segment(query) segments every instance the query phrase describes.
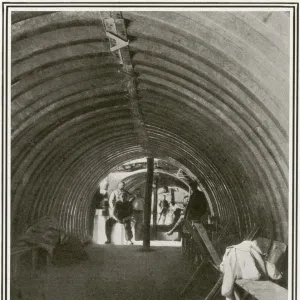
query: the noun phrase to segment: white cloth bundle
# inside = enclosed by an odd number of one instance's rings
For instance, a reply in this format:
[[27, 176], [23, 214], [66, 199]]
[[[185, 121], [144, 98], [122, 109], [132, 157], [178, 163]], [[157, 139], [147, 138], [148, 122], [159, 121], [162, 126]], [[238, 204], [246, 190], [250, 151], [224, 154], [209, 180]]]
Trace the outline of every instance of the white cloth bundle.
[[264, 260], [264, 255], [261, 250], [258, 246], [256, 241], [245, 241], [237, 245], [227, 247], [221, 264], [220, 269], [224, 274], [223, 282], [221, 291], [222, 295], [229, 299], [234, 299], [234, 283], [236, 279], [260, 280], [263, 277], [269, 277], [276, 280], [281, 278], [281, 274], [277, 271], [274, 265], [269, 263]]

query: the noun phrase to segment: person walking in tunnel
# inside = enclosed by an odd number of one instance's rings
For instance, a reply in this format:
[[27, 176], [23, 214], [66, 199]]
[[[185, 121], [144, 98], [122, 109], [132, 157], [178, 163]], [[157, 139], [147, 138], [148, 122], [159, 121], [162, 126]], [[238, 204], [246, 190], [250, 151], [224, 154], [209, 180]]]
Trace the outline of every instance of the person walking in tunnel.
[[159, 205], [160, 210], [159, 215], [158, 224], [165, 224], [166, 218], [169, 208], [169, 201], [167, 200], [167, 196], [170, 196], [169, 193], [168, 187], [164, 185], [162, 194], [163, 198], [160, 200]]
[[[116, 221], [113, 215], [114, 210], [116, 202], [122, 200], [121, 197], [125, 197], [127, 198], [129, 197], [129, 193], [125, 190], [125, 183], [126, 182], [122, 181], [118, 184], [118, 189], [114, 190], [110, 195], [108, 203], [109, 207], [109, 218], [106, 220], [105, 229], [107, 240], [105, 243], [107, 244], [111, 243], [111, 236], [112, 228]], [[126, 196], [122, 195], [125, 194], [126, 194]]]
[[174, 225], [178, 219], [178, 217], [175, 222], [175, 217], [177, 212], [179, 208], [177, 204], [176, 203], [175, 199], [174, 190], [171, 190], [171, 200], [169, 204], [169, 208], [166, 216], [166, 220], [165, 224], [168, 225]]
[[144, 198], [142, 197], [140, 188], [137, 188], [135, 191], [135, 195], [132, 202], [133, 210], [134, 227], [135, 231], [135, 240], [140, 240], [142, 237], [143, 218], [144, 204]]
[[201, 221], [202, 220], [207, 216], [208, 216], [208, 205], [207, 200], [205, 195], [203, 191], [198, 190], [198, 186], [197, 182], [194, 181], [190, 183], [190, 187], [192, 192], [188, 203], [186, 217], [189, 220], [197, 220]]
[[177, 228], [179, 232], [179, 237], [180, 239], [183, 223], [184, 223], [184, 219], [186, 211], [186, 209], [188, 201], [188, 196], [187, 196], [183, 198], [185, 199], [183, 200], [187, 200], [183, 203], [184, 208], [181, 211], [179, 218], [176, 222], [175, 224], [170, 231], [167, 232], [167, 235], [172, 235], [175, 230], [176, 232]]
[[198, 186], [197, 182], [194, 181], [190, 183], [190, 187], [192, 192], [189, 198], [189, 200], [187, 204], [185, 202], [185, 209], [183, 210], [181, 215], [179, 219], [173, 227], [167, 234], [170, 235], [177, 229], [180, 228], [180, 232], [181, 231], [184, 221], [185, 218], [189, 220], [197, 220], [201, 221], [205, 218], [204, 217], [208, 215], [208, 205], [207, 200], [205, 194], [201, 191], [198, 190]]

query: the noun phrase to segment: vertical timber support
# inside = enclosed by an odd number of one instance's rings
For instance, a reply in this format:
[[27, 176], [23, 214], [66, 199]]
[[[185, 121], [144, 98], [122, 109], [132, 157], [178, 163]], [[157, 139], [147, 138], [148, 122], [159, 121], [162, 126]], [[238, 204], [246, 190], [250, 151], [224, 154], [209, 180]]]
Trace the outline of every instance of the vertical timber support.
[[151, 208], [152, 188], [153, 183], [154, 163], [154, 159], [152, 158], [147, 158], [147, 175], [146, 182], [145, 197], [144, 216], [143, 237], [143, 248], [147, 251], [150, 247], [150, 237], [151, 231], [150, 233], [151, 212]]
[[153, 202], [153, 238], [156, 239], [157, 237], [157, 211], [158, 193], [158, 184], [159, 176], [156, 176], [154, 179], [154, 188], [153, 195], [154, 193]]

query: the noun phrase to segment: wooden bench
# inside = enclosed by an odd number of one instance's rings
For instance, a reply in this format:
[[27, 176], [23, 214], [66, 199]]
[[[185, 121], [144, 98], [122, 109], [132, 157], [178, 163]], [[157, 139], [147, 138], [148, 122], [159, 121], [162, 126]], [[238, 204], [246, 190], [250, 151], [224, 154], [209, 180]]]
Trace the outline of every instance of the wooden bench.
[[19, 274], [21, 262], [21, 257], [27, 254], [27, 255], [30, 254], [31, 256], [31, 269], [30, 273], [32, 277], [33, 276], [35, 272], [37, 264], [38, 248], [38, 247], [20, 244], [13, 247], [11, 251], [11, 260], [12, 270], [11, 275], [12, 273], [12, 278], [15, 278]]
[[[189, 221], [185, 219], [182, 236], [182, 249], [183, 253], [186, 257], [187, 259], [191, 260], [193, 265], [198, 266], [200, 261], [202, 261], [203, 257], [203, 255], [205, 252], [203, 248], [203, 244], [201, 240], [199, 240], [198, 236], [194, 230], [194, 222]], [[212, 230], [208, 230], [208, 235], [210, 239], [214, 239], [215, 235], [217, 232], [215, 228]]]
[[[246, 295], [249, 294], [253, 296], [259, 300], [286, 300], [288, 297], [288, 290], [282, 287], [274, 282], [268, 280], [262, 281], [255, 281], [242, 279], [240, 280], [236, 280], [235, 284], [241, 288], [246, 292]], [[277, 241], [273, 241], [268, 239], [260, 237], [256, 239], [259, 246], [263, 253], [267, 256], [265, 260], [277, 267], [275, 268], [281, 269], [284, 256], [287, 248], [285, 244]]]
[[[205, 225], [196, 221], [185, 220], [185, 225], [184, 227], [186, 232], [185, 236], [183, 240], [183, 253], [189, 258], [195, 260], [198, 266], [197, 258], [200, 258], [200, 261], [204, 259], [211, 259], [211, 255], [214, 255], [215, 264], [219, 264], [217, 257], [221, 256], [226, 247], [226, 242], [236, 242], [236, 235], [234, 239], [235, 240], [229, 239], [228, 235], [230, 231], [233, 226], [233, 220], [229, 220], [224, 226], [221, 230], [217, 230], [215, 231], [211, 230], [207, 231], [207, 224]], [[211, 249], [217, 249], [216, 254], [215, 255], [206, 250], [207, 246]], [[203, 239], [197, 231], [201, 231]]]
[[259, 300], [287, 300], [288, 298], [288, 290], [271, 281], [255, 281], [240, 279], [242, 280], [236, 280], [236, 284], [249, 294]]
[[[197, 277], [203, 270], [208, 264], [212, 264], [219, 272], [218, 267], [220, 265], [221, 261], [219, 253], [216, 250], [216, 248], [222, 249], [221, 244], [223, 241], [223, 237], [227, 236], [233, 223], [232, 220], [228, 221], [217, 237], [213, 244], [211, 241], [203, 224], [197, 222], [186, 220], [185, 223], [185, 227], [192, 237], [202, 255], [200, 264], [180, 294], [181, 297], [183, 297], [194, 282]], [[221, 275], [205, 299], [212, 299], [215, 294], [219, 291], [222, 284], [222, 275]]]
[[[220, 292], [223, 280], [223, 275], [219, 270], [219, 266], [221, 262], [221, 258], [209, 238], [203, 225], [201, 224], [192, 224], [191, 222], [187, 222], [187, 229], [192, 231], [191, 233], [195, 240], [205, 252], [205, 258], [201, 263], [179, 296], [183, 296], [194, 281], [198, 274], [203, 270], [204, 266], [210, 263], [214, 268], [220, 272], [217, 280], [213, 287], [205, 298], [205, 300], [210, 300], [215, 298]], [[288, 295], [288, 291], [275, 283], [271, 281], [261, 281], [241, 280], [237, 280], [235, 284], [245, 291], [245, 297], [249, 294], [259, 300], [273, 300], [275, 299], [286, 300]], [[267, 259], [271, 260], [276, 266], [276, 260], [279, 260], [286, 249], [283, 243], [271, 241], [272, 243]], [[246, 236], [245, 240], [252, 240], [256, 235], [259, 229], [259, 226], [254, 226], [250, 233]], [[261, 241], [266, 243], [267, 239], [262, 238]], [[274, 253], [275, 250], [277, 248], [277, 253]], [[227, 234], [223, 232], [221, 235]]]
[[[11, 273], [12, 279], [15, 279], [18, 275], [20, 270], [22, 257], [26, 255], [30, 255], [30, 275], [32, 278], [35, 274], [37, 269], [38, 257], [39, 251], [43, 248], [41, 248], [37, 246], [20, 243], [12, 247], [11, 252], [11, 261], [12, 269]], [[50, 262], [50, 258], [47, 252], [46, 261], [46, 265], [48, 266]]]

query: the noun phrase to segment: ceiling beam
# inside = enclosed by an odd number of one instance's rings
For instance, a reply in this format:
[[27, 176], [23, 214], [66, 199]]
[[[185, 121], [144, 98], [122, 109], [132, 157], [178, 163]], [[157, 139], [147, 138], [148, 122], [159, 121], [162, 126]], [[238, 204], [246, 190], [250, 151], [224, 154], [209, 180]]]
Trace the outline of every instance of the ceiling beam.
[[110, 50], [118, 57], [119, 61], [122, 66], [123, 71], [128, 77], [128, 82], [127, 86], [128, 92], [128, 96], [130, 108], [134, 121], [134, 125], [136, 129], [141, 146], [145, 152], [145, 156], [149, 157], [153, 157], [153, 153], [149, 149], [149, 140], [145, 126], [143, 116], [141, 112], [137, 88], [137, 84], [136, 77], [132, 63], [129, 48], [129, 42], [126, 28], [125, 21], [122, 16], [121, 12], [110, 12], [110, 16], [105, 17], [102, 19], [104, 28], [107, 36], [110, 42]]

